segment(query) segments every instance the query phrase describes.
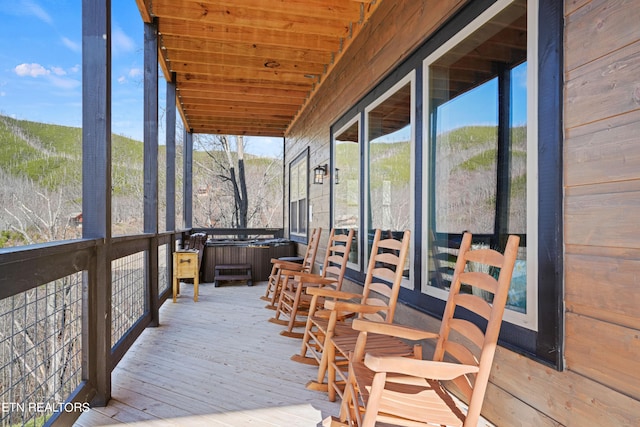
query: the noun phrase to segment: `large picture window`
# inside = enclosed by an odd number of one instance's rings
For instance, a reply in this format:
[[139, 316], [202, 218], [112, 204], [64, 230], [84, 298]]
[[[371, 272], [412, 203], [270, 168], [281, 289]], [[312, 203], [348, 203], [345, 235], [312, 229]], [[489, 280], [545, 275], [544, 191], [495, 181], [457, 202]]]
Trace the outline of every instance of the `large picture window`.
[[[367, 259], [375, 230], [380, 228], [384, 235], [398, 237], [407, 229], [413, 230], [413, 208], [414, 144], [413, 119], [414, 113], [413, 89], [414, 73], [412, 72], [389, 90], [365, 110], [366, 130], [366, 159], [367, 211], [366, 215], [367, 225]], [[409, 280], [411, 260], [407, 260], [404, 276]]]
[[511, 2], [497, 2], [470, 25], [426, 58], [424, 64], [425, 88], [425, 134], [428, 138], [428, 149], [424, 150], [424, 187], [430, 196], [423, 199], [423, 222], [429, 247], [423, 253], [423, 292], [446, 300], [457, 245], [464, 231], [473, 232], [475, 246], [484, 246], [502, 250], [509, 234], [521, 235], [521, 245], [510, 290], [505, 320], [532, 329], [537, 327], [537, 312], [535, 212], [536, 181], [528, 178], [537, 176], [535, 163], [529, 161], [530, 153], [535, 153], [537, 148], [535, 135], [528, 131], [536, 127], [535, 116], [528, 107], [528, 76], [531, 72], [528, 59], [527, 18], [527, 0], [518, 0]]
[[308, 217], [307, 213], [308, 175], [308, 152], [306, 151], [290, 163], [289, 172], [289, 186], [290, 192], [289, 217], [290, 235], [293, 237], [305, 238], [307, 233], [307, 227]]
[[[502, 344], [561, 369], [563, 363], [562, 220], [562, 123], [562, 13], [551, 0], [480, 0], [469, 2], [332, 126], [334, 178], [340, 183], [332, 185], [333, 225], [346, 228], [349, 221], [359, 228], [358, 247], [359, 265], [350, 265], [349, 278], [357, 282], [363, 280], [373, 233], [378, 228], [391, 237], [405, 229], [414, 231], [400, 300], [436, 317], [442, 315], [462, 233], [473, 232], [475, 247], [489, 247], [502, 251], [509, 234], [520, 235], [520, 245], [500, 338]], [[355, 172], [355, 160], [360, 153], [359, 200], [343, 185], [348, 173]], [[546, 47], [544, 53], [538, 53], [538, 45]], [[361, 143], [355, 143], [358, 130]]]
[[350, 267], [358, 269], [361, 265], [358, 247], [360, 222], [360, 162], [361, 158], [360, 153], [361, 146], [360, 141], [360, 120], [354, 119], [336, 133], [333, 139], [334, 166], [333, 217], [333, 225], [337, 233], [347, 234], [351, 229], [355, 230], [354, 236], [348, 260]]

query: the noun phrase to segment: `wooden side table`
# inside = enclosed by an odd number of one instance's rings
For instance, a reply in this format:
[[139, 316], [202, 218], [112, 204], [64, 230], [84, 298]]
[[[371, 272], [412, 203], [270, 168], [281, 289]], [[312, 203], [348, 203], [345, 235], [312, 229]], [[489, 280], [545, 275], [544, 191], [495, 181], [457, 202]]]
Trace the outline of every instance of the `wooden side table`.
[[199, 271], [198, 252], [197, 250], [183, 250], [174, 252], [173, 257], [173, 301], [175, 304], [180, 285], [179, 280], [183, 278], [191, 278], [194, 282], [194, 302], [198, 302]]

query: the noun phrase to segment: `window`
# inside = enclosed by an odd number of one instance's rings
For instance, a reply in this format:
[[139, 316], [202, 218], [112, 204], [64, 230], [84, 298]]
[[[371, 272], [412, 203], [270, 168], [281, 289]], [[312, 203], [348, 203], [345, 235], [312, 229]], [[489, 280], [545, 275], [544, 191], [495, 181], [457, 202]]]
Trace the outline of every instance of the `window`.
[[333, 226], [337, 233], [348, 234], [349, 230], [355, 229], [354, 239], [352, 243], [348, 260], [350, 267], [359, 269], [361, 264], [358, 247], [360, 222], [360, 161], [361, 157], [360, 152], [361, 147], [360, 140], [360, 122], [357, 118], [352, 120], [337, 132], [333, 139], [334, 170], [333, 213]]
[[289, 215], [290, 236], [294, 237], [305, 238], [307, 231], [307, 202], [308, 180], [308, 150], [303, 153], [290, 163], [289, 172], [290, 204]]
[[537, 329], [536, 219], [537, 182], [529, 177], [537, 177], [535, 158], [537, 147], [534, 130], [537, 126], [535, 115], [528, 98], [528, 77], [533, 71], [528, 60], [527, 15], [527, 0], [498, 2], [424, 60], [425, 115], [424, 123], [427, 140], [423, 152], [423, 188], [429, 195], [423, 198], [423, 228], [428, 246], [423, 252], [422, 292], [446, 300], [456, 245], [465, 230], [474, 233], [474, 245], [491, 247], [502, 250], [509, 234], [521, 235], [521, 246], [511, 285], [505, 320], [533, 330]]
[[[501, 333], [500, 344], [561, 370], [563, 366], [563, 292], [562, 167], [562, 58], [563, 12], [553, 0], [480, 0], [469, 2], [332, 126], [334, 174], [340, 184], [333, 184], [333, 224], [344, 226], [348, 216], [359, 226], [359, 266], [351, 265], [347, 277], [357, 282], [362, 281], [373, 229], [380, 228], [391, 235], [405, 228], [413, 229], [411, 260], [405, 270], [406, 281], [399, 297], [403, 302], [434, 316], [442, 315], [458, 242], [465, 229], [474, 233], [474, 243], [502, 250], [508, 234], [520, 234], [520, 249]], [[360, 207], [343, 187], [346, 149], [360, 154]], [[355, 133], [360, 128], [362, 147], [357, 149]], [[544, 54], [538, 52], [538, 45], [545, 46]]]
[[[413, 89], [414, 71], [395, 85], [365, 110], [366, 136], [366, 192], [367, 250], [368, 257], [375, 230], [381, 229], [385, 235], [397, 237], [408, 229], [413, 229], [413, 195], [412, 190], [414, 182], [414, 143], [413, 121], [414, 112]], [[408, 259], [404, 275], [408, 282], [412, 261]]]

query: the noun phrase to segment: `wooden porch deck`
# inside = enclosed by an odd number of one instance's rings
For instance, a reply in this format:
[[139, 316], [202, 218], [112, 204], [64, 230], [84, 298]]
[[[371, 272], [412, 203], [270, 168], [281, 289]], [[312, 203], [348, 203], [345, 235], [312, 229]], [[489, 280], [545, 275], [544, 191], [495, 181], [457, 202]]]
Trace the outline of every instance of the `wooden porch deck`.
[[315, 376], [316, 368], [291, 361], [289, 357], [300, 350], [300, 340], [279, 336], [281, 327], [267, 321], [275, 312], [264, 308], [265, 302], [258, 298], [265, 293], [266, 281], [250, 286], [229, 284], [216, 288], [210, 283], [201, 284], [198, 303], [193, 303], [193, 285], [182, 285], [183, 294], [175, 305], [169, 299], [160, 310], [160, 328], [147, 328], [113, 372], [112, 400], [106, 408], [94, 408], [80, 416], [74, 426], [82, 427], [130, 424], [137, 426], [243, 426], [248, 425], [273, 426], [318, 426], [327, 415], [338, 415], [340, 404], [329, 402], [325, 394], [306, 390], [304, 384]]

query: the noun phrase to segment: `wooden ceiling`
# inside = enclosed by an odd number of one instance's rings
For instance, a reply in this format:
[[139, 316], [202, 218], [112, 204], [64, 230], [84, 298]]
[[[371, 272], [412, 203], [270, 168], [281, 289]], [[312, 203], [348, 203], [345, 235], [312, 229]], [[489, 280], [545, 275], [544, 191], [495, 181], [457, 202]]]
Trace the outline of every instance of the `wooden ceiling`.
[[381, 0], [135, 0], [145, 23], [156, 20], [159, 32], [159, 61], [166, 78], [175, 73], [178, 107], [186, 128], [195, 133], [262, 136], [284, 136], [301, 111], [311, 99], [353, 39], [365, 24]]

